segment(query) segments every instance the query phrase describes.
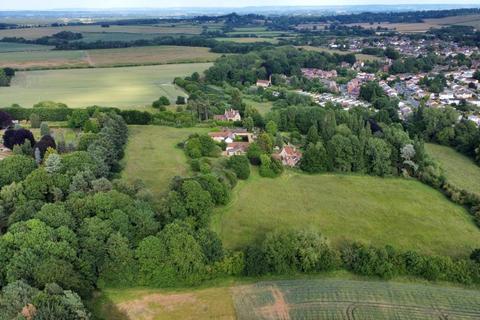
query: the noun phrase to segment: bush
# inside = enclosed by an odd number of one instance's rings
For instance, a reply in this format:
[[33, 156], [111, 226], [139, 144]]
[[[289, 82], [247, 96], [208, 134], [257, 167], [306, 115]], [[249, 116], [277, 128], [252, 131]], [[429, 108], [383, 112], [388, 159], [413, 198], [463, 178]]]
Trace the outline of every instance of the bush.
[[68, 126], [71, 128], [83, 128], [85, 124], [89, 119], [89, 115], [87, 111], [85, 110], [77, 109], [72, 112], [72, 113], [68, 118]]
[[249, 161], [247, 157], [242, 155], [235, 155], [231, 157], [230, 157], [227, 162], [227, 167], [233, 170], [239, 179], [241, 179], [245, 180], [249, 178], [250, 172], [250, 166]]
[[33, 147], [35, 144], [35, 140], [33, 135], [31, 131], [21, 128], [23, 129], [14, 130], [16, 129], [10, 129], [6, 130], [3, 136], [4, 146], [10, 149], [13, 149], [15, 145], [22, 145], [28, 140]]
[[163, 106], [167, 106], [170, 105], [170, 102], [168, 98], [164, 96], [161, 96], [160, 98], [152, 103], [152, 107], [158, 109], [159, 109]]
[[8, 128], [13, 124], [13, 118], [7, 112], [1, 111], [0, 112], [0, 130]]
[[278, 160], [270, 156], [271, 155], [262, 154], [260, 158], [261, 159], [261, 163], [259, 172], [261, 176], [266, 177], [272, 178], [276, 177], [282, 173], [283, 171], [283, 167], [282, 163]]
[[31, 128], [40, 128], [41, 122], [40, 116], [36, 113], [31, 113], [29, 119]]
[[186, 98], [182, 96], [178, 96], [176, 100], [176, 104], [178, 105], [182, 105], [186, 104]]

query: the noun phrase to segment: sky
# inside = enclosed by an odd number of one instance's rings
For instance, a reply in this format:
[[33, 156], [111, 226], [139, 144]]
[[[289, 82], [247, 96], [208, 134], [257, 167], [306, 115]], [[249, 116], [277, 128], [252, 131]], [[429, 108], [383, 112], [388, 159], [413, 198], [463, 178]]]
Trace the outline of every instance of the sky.
[[18, 0], [12, 1], [4, 0], [0, 0], [0, 10], [37, 10], [77, 8], [150, 8], [183, 7], [235, 7], [258, 6], [310, 6], [333, 5], [350, 5], [373, 4], [418, 4], [475, 4], [480, 3], [480, 0], [397, 0], [393, 2], [390, 0], [264, 0], [260, 1], [256, 0], [223, 0], [221, 1], [203, 0], [105, 0]]

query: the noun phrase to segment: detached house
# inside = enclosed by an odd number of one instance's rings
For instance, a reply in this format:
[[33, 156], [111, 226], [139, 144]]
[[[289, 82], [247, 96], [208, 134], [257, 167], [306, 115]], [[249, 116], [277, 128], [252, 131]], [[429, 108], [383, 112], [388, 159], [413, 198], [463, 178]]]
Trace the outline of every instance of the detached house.
[[225, 113], [222, 115], [216, 115], [214, 116], [214, 120], [225, 121], [241, 121], [241, 117], [238, 111], [239, 110], [230, 109], [229, 110], [225, 110]]
[[292, 167], [296, 166], [298, 164], [302, 157], [302, 153], [298, 150], [297, 150], [295, 146], [289, 145], [287, 145], [283, 147], [283, 148], [280, 152], [274, 155], [274, 157], [275, 157], [281, 161], [283, 165], [287, 166]]

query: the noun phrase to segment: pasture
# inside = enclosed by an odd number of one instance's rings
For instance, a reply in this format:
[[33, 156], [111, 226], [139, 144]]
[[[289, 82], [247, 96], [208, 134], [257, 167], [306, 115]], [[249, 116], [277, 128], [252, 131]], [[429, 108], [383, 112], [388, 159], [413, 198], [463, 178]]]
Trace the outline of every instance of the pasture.
[[443, 194], [417, 181], [400, 178], [383, 178], [368, 176], [331, 174], [309, 175], [287, 171], [281, 177], [274, 179], [261, 178], [256, 172], [246, 181], [241, 181], [234, 190], [231, 202], [227, 206], [216, 209], [211, 225], [227, 248], [241, 248], [264, 236], [265, 233], [276, 229], [289, 228], [318, 230], [331, 241], [334, 246], [339, 246], [344, 240], [357, 240], [379, 246], [390, 244], [397, 248], [405, 250], [414, 250], [428, 254], [440, 254], [454, 256], [465, 256], [478, 246], [480, 239], [480, 232], [465, 209], [449, 201]]
[[249, 43], [266, 42], [274, 44], [278, 43], [278, 40], [273, 38], [252, 37], [230, 37], [228, 38], [215, 38], [215, 40], [220, 41], [225, 41], [241, 43]]
[[198, 63], [194, 64], [175, 64], [151, 66], [116, 68], [104, 68], [61, 70], [27, 71], [18, 72], [13, 79], [10, 87], [0, 87], [0, 102], [5, 106], [17, 103], [28, 108], [39, 101], [50, 100], [66, 103], [70, 107], [76, 108], [94, 105], [124, 108], [133, 108], [144, 109], [160, 96], [164, 95], [175, 101], [176, 97], [185, 94], [181, 89], [172, 84], [173, 78], [186, 76], [196, 71], [201, 72], [210, 67], [211, 63]]
[[452, 148], [435, 144], [425, 144], [426, 150], [429, 155], [430, 155], [440, 163], [443, 169], [448, 182], [460, 188], [471, 192], [475, 192], [480, 195], [480, 167], [474, 161], [458, 152]]
[[81, 50], [71, 51], [46, 51], [2, 52], [1, 42], [0, 44], [0, 67], [11, 67], [24, 70], [31, 69], [63, 68], [80, 67], [100, 67], [123, 66], [186, 63], [209, 62], [213, 61], [221, 55], [211, 52], [208, 48], [198, 47], [168, 46], [159, 46], [135, 47], [116, 49]]
[[316, 280], [292, 280], [265, 282], [233, 288], [235, 307], [238, 320], [262, 319], [266, 320], [275, 319], [343, 319], [347, 320], [360, 319], [478, 319], [480, 315], [480, 293], [477, 291], [453, 288], [446, 288], [430, 285], [383, 282], [375, 281], [370, 282], [364, 281], [321, 279]]
[[122, 172], [123, 178], [129, 181], [133, 181], [140, 178], [153, 193], [157, 200], [162, 193], [168, 190], [169, 183], [174, 176], [179, 175], [187, 175], [189, 167], [187, 163], [187, 158], [183, 150], [175, 146], [180, 142], [186, 139], [190, 134], [197, 133], [204, 133], [208, 132], [208, 128], [176, 128], [160, 126], [130, 126], [129, 134], [130, 135], [126, 150], [124, 161], [124, 169]]

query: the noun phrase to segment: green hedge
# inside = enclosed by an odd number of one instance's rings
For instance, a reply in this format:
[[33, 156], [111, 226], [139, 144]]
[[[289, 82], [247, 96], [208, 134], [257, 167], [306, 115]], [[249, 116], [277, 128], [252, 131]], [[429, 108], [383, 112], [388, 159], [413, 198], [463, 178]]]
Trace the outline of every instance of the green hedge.
[[39, 114], [41, 121], [67, 121], [68, 117], [73, 113], [73, 109], [65, 108], [32, 108], [10, 107], [5, 108], [1, 108], [0, 110], [6, 112], [11, 115], [13, 119], [21, 121], [22, 120], [28, 120], [32, 113]]

